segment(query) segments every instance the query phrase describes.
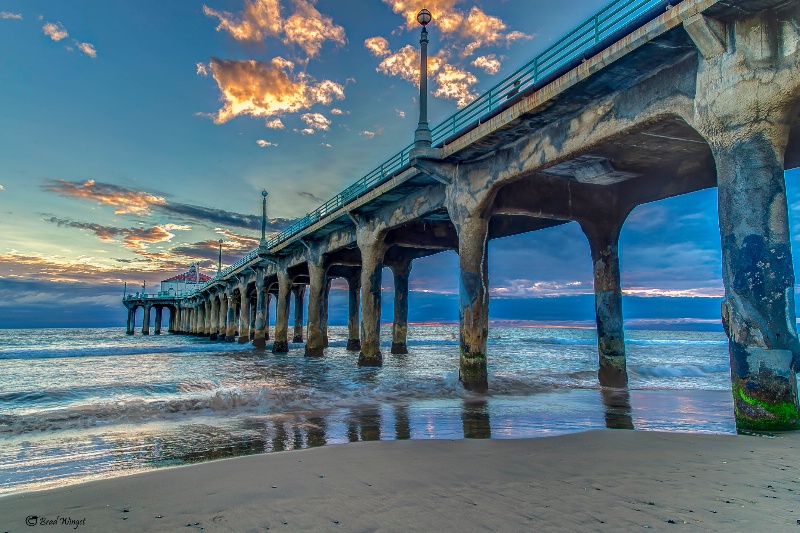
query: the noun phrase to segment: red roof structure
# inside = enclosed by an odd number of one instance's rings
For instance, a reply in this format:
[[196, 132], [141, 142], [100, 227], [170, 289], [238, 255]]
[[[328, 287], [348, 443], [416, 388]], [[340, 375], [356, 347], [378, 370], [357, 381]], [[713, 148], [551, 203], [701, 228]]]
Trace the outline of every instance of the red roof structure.
[[190, 271], [172, 277], [164, 280], [161, 282], [188, 282], [190, 283], [198, 281], [202, 283], [208, 281], [212, 279], [211, 277], [202, 273], [198, 273], [190, 270]]

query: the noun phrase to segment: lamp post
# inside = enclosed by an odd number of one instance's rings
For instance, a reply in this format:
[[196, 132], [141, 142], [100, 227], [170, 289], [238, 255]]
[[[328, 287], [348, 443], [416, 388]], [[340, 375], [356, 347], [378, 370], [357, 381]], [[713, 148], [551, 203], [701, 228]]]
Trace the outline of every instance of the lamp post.
[[415, 132], [414, 141], [414, 148], [419, 149], [427, 149], [431, 147], [432, 143], [432, 138], [431, 131], [428, 125], [427, 110], [427, 52], [428, 36], [426, 28], [427, 24], [431, 22], [432, 18], [431, 12], [424, 8], [417, 13], [417, 20], [422, 26], [420, 41], [421, 49], [420, 78], [420, 110], [418, 127]]
[[219, 250], [218, 263], [218, 267], [217, 276], [221, 276], [221, 251], [222, 247], [223, 239], [219, 239]]
[[262, 201], [262, 217], [261, 234], [261, 238], [259, 248], [266, 249], [267, 245], [265, 236], [266, 228], [266, 208], [268, 192], [264, 189], [261, 194], [263, 198]]

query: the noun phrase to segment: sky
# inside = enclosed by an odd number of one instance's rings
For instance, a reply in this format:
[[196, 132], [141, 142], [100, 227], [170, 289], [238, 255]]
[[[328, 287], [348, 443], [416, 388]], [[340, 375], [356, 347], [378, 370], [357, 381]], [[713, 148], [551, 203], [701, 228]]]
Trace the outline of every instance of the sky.
[[[216, 271], [217, 241], [224, 238], [223, 264], [230, 264], [256, 246], [260, 232], [261, 189], [269, 191], [269, 231], [277, 231], [312, 210], [411, 142], [418, 117], [417, 54], [419, 27], [412, 17], [423, 3], [410, 0], [208, 0], [204, 2], [93, 0], [2, 0], [0, 16], [0, 328], [123, 326], [123, 283], [135, 291], [187, 270], [194, 261], [209, 275]], [[625, 318], [629, 327], [719, 329], [719, 303], [723, 295], [715, 189], [640, 206], [629, 217], [620, 239]], [[429, 26], [431, 64], [429, 115], [432, 127], [532, 58], [602, 6], [607, 0], [508, 0], [502, 1], [426, 0], [435, 20]], [[575, 222], [537, 232], [490, 242], [491, 319], [498, 324], [554, 324], [591, 326], [594, 319], [591, 263], [587, 241]], [[457, 254], [450, 251], [414, 262], [411, 278], [410, 317], [411, 322], [457, 322]], [[786, 174], [794, 244], [797, 249], [800, 196], [796, 171]], [[331, 295], [331, 323], [345, 323], [346, 296], [340, 281]], [[384, 320], [391, 321], [392, 275], [384, 271]]]

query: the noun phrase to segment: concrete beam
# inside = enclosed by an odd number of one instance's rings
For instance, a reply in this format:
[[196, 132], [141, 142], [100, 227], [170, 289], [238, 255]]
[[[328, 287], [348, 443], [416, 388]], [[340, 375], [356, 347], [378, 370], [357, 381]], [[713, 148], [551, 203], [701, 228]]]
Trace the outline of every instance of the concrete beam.
[[725, 23], [716, 19], [707, 16], [702, 13], [698, 13], [684, 21], [683, 26], [702, 55], [707, 59], [715, 57], [724, 53], [727, 49], [727, 35], [728, 31]]

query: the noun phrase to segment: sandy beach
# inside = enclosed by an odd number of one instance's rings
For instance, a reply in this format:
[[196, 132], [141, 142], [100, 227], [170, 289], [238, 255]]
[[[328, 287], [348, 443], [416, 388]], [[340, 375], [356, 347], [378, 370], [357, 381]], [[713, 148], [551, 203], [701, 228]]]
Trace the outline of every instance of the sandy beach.
[[15, 494], [0, 498], [0, 531], [31, 531], [25, 521], [39, 520], [35, 527], [49, 531], [174, 531], [179, 530], [234, 531], [300, 530], [315, 531], [606, 531], [685, 528], [707, 531], [794, 531], [800, 529], [800, 433], [783, 434], [776, 438], [603, 430], [523, 440], [458, 440], [366, 442], [243, 457], [167, 469], [36, 492]]

